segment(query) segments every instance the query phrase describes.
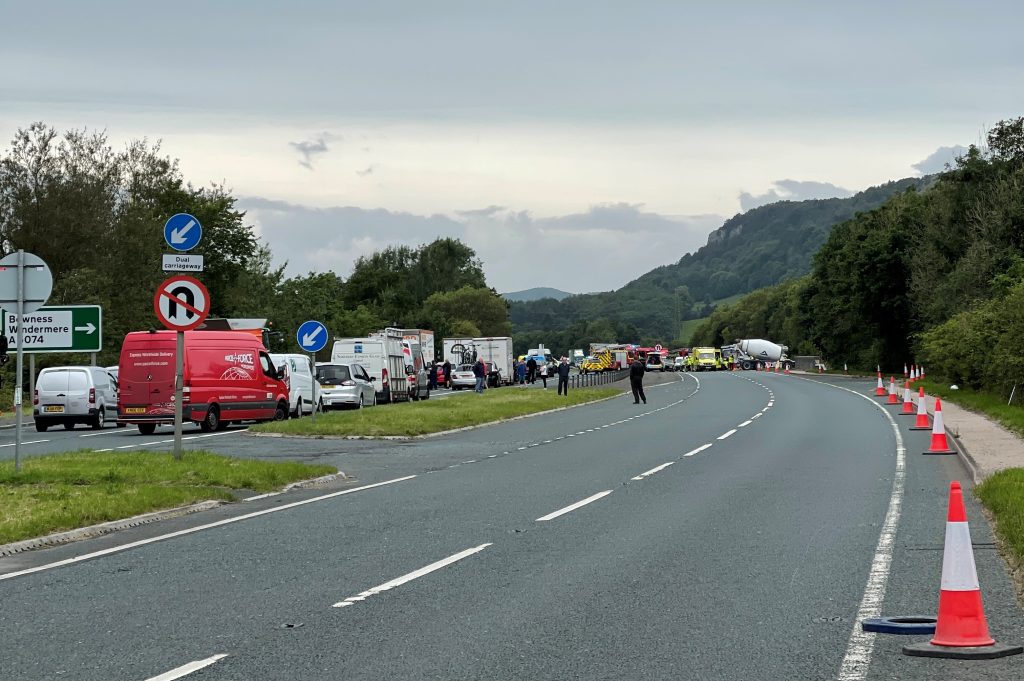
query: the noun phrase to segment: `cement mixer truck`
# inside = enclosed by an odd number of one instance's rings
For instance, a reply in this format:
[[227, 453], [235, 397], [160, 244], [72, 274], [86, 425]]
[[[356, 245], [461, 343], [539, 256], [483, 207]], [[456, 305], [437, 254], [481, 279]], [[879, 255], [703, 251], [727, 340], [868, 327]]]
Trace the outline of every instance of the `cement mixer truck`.
[[724, 356], [730, 357], [730, 361], [743, 370], [751, 370], [757, 368], [758, 363], [770, 363], [781, 362], [783, 368], [790, 368], [794, 367], [794, 362], [785, 356], [788, 347], [762, 339], [739, 339], [734, 345], [723, 346], [722, 351]]

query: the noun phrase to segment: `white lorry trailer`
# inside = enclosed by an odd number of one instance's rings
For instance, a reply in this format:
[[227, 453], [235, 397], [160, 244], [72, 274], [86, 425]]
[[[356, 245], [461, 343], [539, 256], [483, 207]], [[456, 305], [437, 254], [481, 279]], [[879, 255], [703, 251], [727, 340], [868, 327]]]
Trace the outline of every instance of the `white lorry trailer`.
[[514, 381], [514, 365], [513, 342], [511, 337], [481, 337], [472, 339], [478, 358], [488, 363], [489, 369], [488, 384], [494, 386], [502, 384], [509, 385]]
[[407, 387], [406, 366], [402, 335], [397, 329], [387, 329], [374, 336], [358, 338], [335, 338], [331, 356], [332, 363], [361, 365], [374, 380], [378, 403], [383, 403], [409, 400], [410, 395]]

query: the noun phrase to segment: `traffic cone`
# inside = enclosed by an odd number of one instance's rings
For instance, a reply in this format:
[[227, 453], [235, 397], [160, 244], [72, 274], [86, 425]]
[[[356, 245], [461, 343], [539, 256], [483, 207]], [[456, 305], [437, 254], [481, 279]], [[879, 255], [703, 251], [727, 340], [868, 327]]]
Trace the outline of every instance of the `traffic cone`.
[[914, 403], [911, 394], [909, 379], [905, 384], [903, 398], [903, 408], [899, 415], [915, 415]]
[[919, 371], [919, 378], [924, 378], [926, 374], [925, 373], [924, 367], [922, 366]]
[[950, 486], [937, 622], [934, 636], [930, 642], [905, 646], [903, 650], [906, 655], [962, 659], [992, 659], [1021, 653], [1024, 649], [1020, 646], [998, 645], [990, 635], [985, 617], [961, 486], [958, 481], [953, 481]]
[[881, 372], [880, 374], [880, 370], [877, 375], [877, 386], [875, 390], [875, 395], [880, 397], [886, 395], [886, 391], [884, 387]]
[[924, 388], [920, 386], [919, 391], [915, 424], [909, 430], [931, 430], [931, 425], [928, 416], [926, 406], [926, 398]]
[[784, 365], [784, 373], [785, 375], [789, 375], [791, 374], [788, 362], [787, 364]]
[[905, 362], [904, 367], [904, 377], [905, 379], [909, 378], [909, 372], [907, 364]]
[[894, 377], [890, 377], [890, 382], [888, 394], [887, 404], [894, 405], [899, 404], [899, 402], [895, 385]]
[[778, 363], [775, 363], [774, 366], [774, 373], [777, 374], [779, 373], [779, 367]]
[[931, 446], [924, 454], [956, 454], [955, 450], [950, 449], [947, 440], [941, 406], [941, 399], [936, 398], [934, 415], [932, 425]]

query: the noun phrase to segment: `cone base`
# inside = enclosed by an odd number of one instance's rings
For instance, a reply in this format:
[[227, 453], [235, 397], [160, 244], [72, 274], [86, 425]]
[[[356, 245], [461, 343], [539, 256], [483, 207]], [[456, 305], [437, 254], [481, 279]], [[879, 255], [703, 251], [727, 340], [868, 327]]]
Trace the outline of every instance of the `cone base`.
[[995, 659], [1024, 653], [1024, 647], [997, 644], [981, 647], [957, 647], [937, 646], [930, 643], [920, 643], [904, 646], [903, 653], [909, 656], [956, 659], [966, 659], [970, 660], [985, 659]]
[[931, 425], [926, 425], [928, 426], [912, 426], [908, 429], [911, 430], [919, 430], [917, 431], [925, 430], [929, 431], [933, 430]]
[[897, 415], [902, 416], [915, 416], [916, 418], [916, 411], [912, 411], [908, 412], [906, 411], [902, 411], [897, 414]]
[[944, 450], [932, 450], [924, 451], [923, 454], [928, 455], [954, 455], [958, 453], [955, 450], [948, 449]]

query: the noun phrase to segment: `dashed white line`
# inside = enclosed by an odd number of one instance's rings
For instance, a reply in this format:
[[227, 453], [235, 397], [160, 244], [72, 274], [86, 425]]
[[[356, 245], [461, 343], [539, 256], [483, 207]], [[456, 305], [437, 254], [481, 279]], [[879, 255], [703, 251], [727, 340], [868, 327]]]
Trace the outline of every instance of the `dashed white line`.
[[692, 450], [684, 455], [684, 457], [691, 457], [703, 451], [712, 447], [712, 443], [708, 443]]
[[748, 420], [738, 425], [738, 428], [742, 428], [747, 426], [751, 424], [753, 420]]
[[536, 522], [548, 521], [568, 513], [600, 499], [612, 493], [613, 490], [605, 490], [568, 506], [536, 519]]
[[369, 597], [392, 589], [424, 576], [482, 551], [493, 543], [486, 543], [460, 552], [402, 576], [375, 587], [337, 603], [333, 604], [333, 608], [343, 608], [364, 600]]
[[728, 438], [737, 432], [737, 429], [732, 429], [716, 438], [719, 440], [724, 440]]
[[418, 475], [410, 475], [395, 479], [331, 493], [278, 506], [177, 531], [81, 555], [55, 562], [0, 575], [1, 581], [77, 563], [158, 542], [269, 514], [318, 502], [337, 497], [413, 479]]
[[759, 413], [752, 416], [752, 420], [760, 418], [763, 414], [761, 413]]
[[223, 654], [218, 654], [209, 658], [192, 662], [149, 679], [146, 681], [173, 681], [181, 678], [201, 669], [205, 668], [214, 664], [220, 660], [225, 658], [229, 655]]
[[[44, 440], [27, 441], [20, 443], [23, 445], [29, 445], [33, 444], [46, 443], [51, 441], [48, 439], [42, 439]], [[11, 447], [15, 446], [15, 443], [0, 445], [0, 447]]]
[[645, 472], [631, 479], [634, 480], [641, 480], [646, 477], [650, 476], [663, 470], [669, 466], [673, 465], [676, 461], [671, 461], [660, 465]]

